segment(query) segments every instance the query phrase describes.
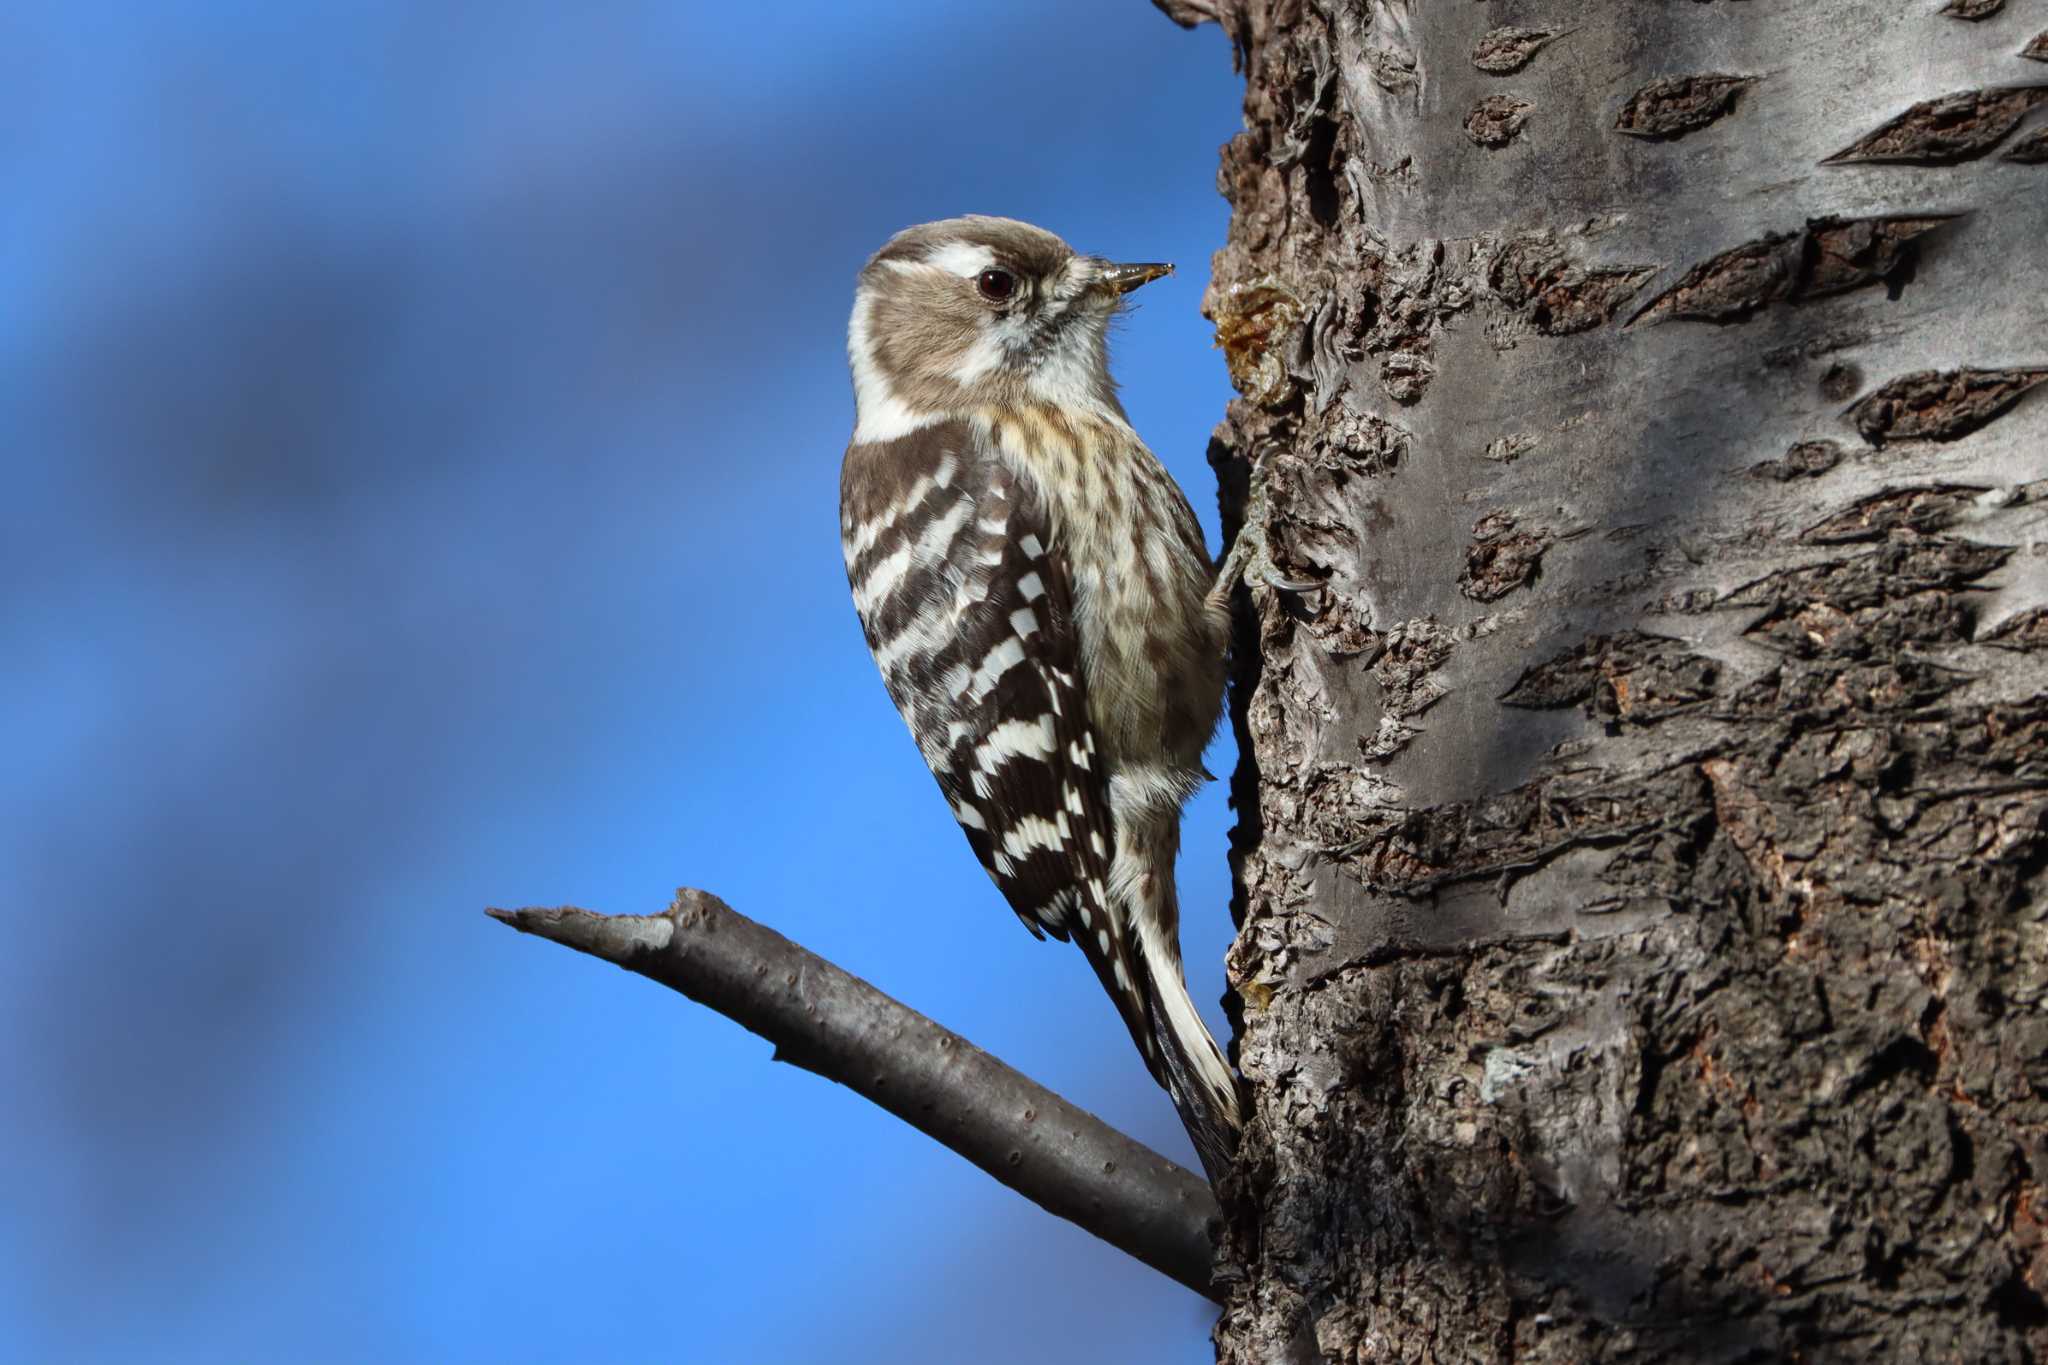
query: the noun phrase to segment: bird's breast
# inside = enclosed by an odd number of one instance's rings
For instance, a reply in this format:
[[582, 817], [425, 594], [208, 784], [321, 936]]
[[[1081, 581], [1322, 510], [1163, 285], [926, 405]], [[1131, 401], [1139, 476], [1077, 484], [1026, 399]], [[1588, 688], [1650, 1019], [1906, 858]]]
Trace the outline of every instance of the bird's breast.
[[1220, 710], [1225, 622], [1205, 605], [1213, 572], [1195, 516], [1177, 484], [1127, 424], [1048, 410], [1015, 411], [991, 420], [990, 434], [1001, 453], [1040, 484], [1052, 514], [1054, 546], [1068, 569], [1088, 691], [1090, 717], [1111, 766], [1162, 765], [1195, 770]]

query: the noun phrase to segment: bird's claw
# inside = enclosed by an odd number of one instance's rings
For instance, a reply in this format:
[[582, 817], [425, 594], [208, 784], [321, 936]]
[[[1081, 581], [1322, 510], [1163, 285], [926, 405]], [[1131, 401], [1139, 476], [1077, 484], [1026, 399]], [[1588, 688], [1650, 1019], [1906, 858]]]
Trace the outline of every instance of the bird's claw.
[[1226, 601], [1239, 582], [1262, 585], [1275, 591], [1293, 594], [1304, 594], [1326, 586], [1322, 580], [1294, 577], [1282, 572], [1272, 559], [1266, 540], [1262, 518], [1248, 517], [1241, 526], [1219, 571], [1210, 595], [1212, 600]]
[[1262, 575], [1262, 582], [1278, 591], [1299, 594], [1303, 594], [1327, 586], [1324, 581], [1312, 579], [1298, 579], [1283, 577], [1275, 569]]

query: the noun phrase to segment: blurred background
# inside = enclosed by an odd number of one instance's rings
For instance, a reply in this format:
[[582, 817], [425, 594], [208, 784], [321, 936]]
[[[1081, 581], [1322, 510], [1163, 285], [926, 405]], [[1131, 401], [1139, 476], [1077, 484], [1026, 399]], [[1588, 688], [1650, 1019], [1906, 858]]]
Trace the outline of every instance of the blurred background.
[[[1211, 1314], [1196, 1297], [1020, 1200], [948, 1152], [680, 996], [487, 921], [485, 904], [658, 911], [679, 882], [709, 888], [1184, 1162], [1192, 1153], [1077, 953], [1029, 939], [976, 866], [883, 692], [854, 623], [836, 539], [836, 469], [852, 417], [842, 335], [857, 267], [897, 227], [969, 210], [1031, 218], [1093, 252], [1183, 265], [1144, 293], [1116, 342], [1128, 408], [1219, 539], [1203, 443], [1229, 392], [1197, 303], [1227, 215], [1214, 189], [1217, 146], [1237, 129], [1240, 88], [1219, 30], [1179, 31], [1144, 1], [523, 5], [414, 0], [69, 4], [11, 7], [0, 24], [0, 459], [0, 827], [13, 929], [0, 973], [0, 1355], [23, 1360], [1201, 1361]], [[1228, 891], [1223, 789], [1212, 783], [1191, 813], [1182, 873], [1192, 987], [1219, 1030]]]

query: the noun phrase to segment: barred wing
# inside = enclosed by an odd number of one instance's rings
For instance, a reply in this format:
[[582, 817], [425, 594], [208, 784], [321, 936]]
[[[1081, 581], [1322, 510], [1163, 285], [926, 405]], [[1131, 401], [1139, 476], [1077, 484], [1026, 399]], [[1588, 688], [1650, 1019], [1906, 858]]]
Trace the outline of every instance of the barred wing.
[[848, 450], [842, 478], [842, 532], [849, 579], [865, 634], [887, 687], [983, 865], [1027, 928], [1064, 939], [1077, 928], [1093, 939], [1091, 956], [1125, 957], [1109, 919], [1106, 873], [1113, 841], [1106, 792], [1089, 730], [1068, 576], [1053, 549], [1044, 497], [964, 422], [923, 428], [893, 442], [857, 444]]

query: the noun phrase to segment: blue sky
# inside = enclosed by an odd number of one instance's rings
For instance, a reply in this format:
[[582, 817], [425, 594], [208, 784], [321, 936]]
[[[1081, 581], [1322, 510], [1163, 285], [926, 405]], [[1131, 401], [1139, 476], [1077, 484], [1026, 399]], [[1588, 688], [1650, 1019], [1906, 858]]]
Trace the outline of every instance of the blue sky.
[[[1016, 1198], [949, 1153], [679, 996], [487, 922], [487, 903], [656, 911], [678, 882], [709, 888], [1183, 1161], [1188, 1146], [1077, 953], [1028, 938], [975, 865], [881, 690], [848, 603], [835, 532], [837, 465], [852, 418], [842, 339], [854, 271], [899, 226], [968, 210], [1028, 217], [1092, 251], [1183, 266], [1144, 294], [1116, 340], [1128, 409], [1218, 537], [1204, 444], [1229, 390], [1197, 305], [1228, 211], [1214, 190], [1217, 147], [1238, 128], [1239, 86], [1219, 31], [1180, 32], [1144, 1], [866, 6], [681, 4], [211, 3], [73, 4], [11, 12], [0, 47], [0, 431], [12, 495], [0, 503], [0, 825], [16, 926], [0, 982], [0, 1352], [38, 1360], [1172, 1361], [1206, 1359], [1208, 1315], [1197, 1298]], [[1182, 873], [1192, 987], [1216, 1026], [1228, 927], [1224, 792], [1214, 783], [1190, 813]]]

